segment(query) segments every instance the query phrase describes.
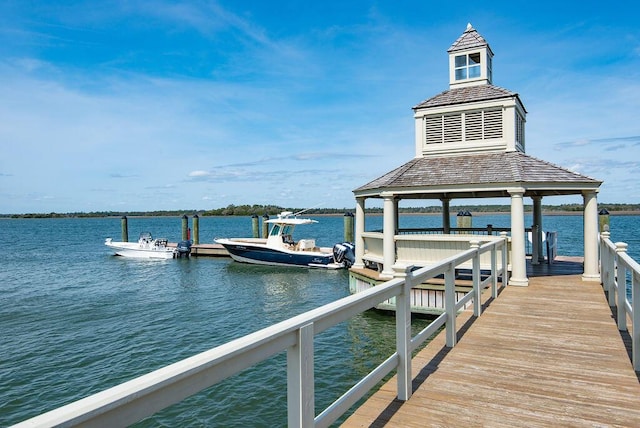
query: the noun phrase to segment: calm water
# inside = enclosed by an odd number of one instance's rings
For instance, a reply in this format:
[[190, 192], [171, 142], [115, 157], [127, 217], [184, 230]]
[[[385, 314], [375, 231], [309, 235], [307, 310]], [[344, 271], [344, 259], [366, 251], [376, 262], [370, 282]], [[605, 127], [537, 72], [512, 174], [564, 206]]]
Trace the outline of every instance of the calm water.
[[[101, 219], [48, 219], [0, 220], [0, 327], [0, 426], [9, 425], [102, 390], [295, 315], [348, 295], [348, 272], [335, 271], [275, 268], [237, 264], [229, 259], [198, 258], [157, 261], [139, 261], [112, 256], [103, 244], [105, 236], [120, 240], [120, 218]], [[284, 353], [176, 405], [138, 424], [144, 426], [286, 426], [286, 359]], [[316, 407], [321, 410], [394, 351], [394, 318], [371, 311], [327, 331], [316, 339]], [[582, 216], [544, 216], [544, 230], [558, 230], [561, 255], [582, 255]], [[200, 242], [210, 242], [217, 236], [250, 236], [250, 218], [204, 218], [200, 219]], [[129, 218], [130, 239], [146, 230], [175, 242], [180, 240], [181, 218]], [[343, 217], [318, 217], [321, 223], [298, 230], [297, 238], [316, 237], [318, 244], [328, 246], [343, 239]], [[630, 253], [638, 259], [640, 216], [611, 216], [612, 239], [630, 243]], [[441, 223], [437, 216], [403, 216], [400, 227], [436, 227]], [[509, 215], [474, 216], [473, 226], [509, 226]], [[382, 218], [368, 217], [366, 230], [381, 228]], [[425, 326], [427, 320], [415, 320], [415, 331]]]

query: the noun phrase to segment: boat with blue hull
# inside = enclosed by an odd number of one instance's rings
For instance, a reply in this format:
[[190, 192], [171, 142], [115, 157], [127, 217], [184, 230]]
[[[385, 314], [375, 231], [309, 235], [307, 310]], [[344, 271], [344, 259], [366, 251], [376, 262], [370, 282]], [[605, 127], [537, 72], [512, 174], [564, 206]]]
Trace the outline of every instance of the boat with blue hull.
[[354, 245], [347, 242], [335, 244], [333, 248], [316, 246], [315, 239], [301, 239], [296, 242], [293, 238], [293, 232], [296, 226], [317, 223], [315, 219], [299, 218], [291, 212], [282, 212], [277, 218], [268, 220], [264, 222], [272, 226], [267, 238], [216, 238], [215, 242], [224, 246], [234, 261], [245, 263], [280, 266], [314, 267], [332, 269], [337, 269], [349, 267], [354, 263]]

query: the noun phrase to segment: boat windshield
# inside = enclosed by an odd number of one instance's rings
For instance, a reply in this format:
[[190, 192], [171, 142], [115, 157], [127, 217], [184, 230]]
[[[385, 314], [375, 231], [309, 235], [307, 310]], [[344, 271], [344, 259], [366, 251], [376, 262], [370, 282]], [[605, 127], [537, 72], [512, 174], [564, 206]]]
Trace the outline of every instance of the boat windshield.
[[283, 228], [283, 232], [281, 232], [285, 235], [291, 235], [293, 232], [294, 226], [292, 225], [284, 225]]
[[285, 235], [290, 235], [292, 234], [294, 229], [294, 225], [287, 225], [289, 224], [282, 225], [278, 224], [274, 224], [274, 226], [272, 227], [270, 235], [272, 236]]

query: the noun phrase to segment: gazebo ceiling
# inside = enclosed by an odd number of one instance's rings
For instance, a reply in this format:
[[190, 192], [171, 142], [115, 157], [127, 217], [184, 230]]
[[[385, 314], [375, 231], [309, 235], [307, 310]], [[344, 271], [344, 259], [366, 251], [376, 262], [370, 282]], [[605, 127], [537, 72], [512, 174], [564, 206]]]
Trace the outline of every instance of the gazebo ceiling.
[[354, 190], [355, 197], [381, 197], [385, 194], [392, 194], [405, 199], [482, 198], [508, 197], [513, 189], [523, 189], [525, 196], [544, 196], [582, 194], [583, 191], [596, 191], [602, 182], [589, 177], [519, 152], [497, 152], [455, 156], [416, 158], [376, 179]]

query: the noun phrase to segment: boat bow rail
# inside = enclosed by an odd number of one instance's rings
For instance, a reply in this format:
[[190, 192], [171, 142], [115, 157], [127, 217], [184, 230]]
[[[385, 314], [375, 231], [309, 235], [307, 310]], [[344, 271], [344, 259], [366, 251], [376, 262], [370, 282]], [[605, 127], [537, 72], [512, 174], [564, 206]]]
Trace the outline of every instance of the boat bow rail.
[[[106, 390], [15, 425], [15, 427], [54, 426], [124, 426], [134, 423], [217, 383], [282, 351], [287, 352], [287, 395], [288, 427], [310, 426], [325, 427], [333, 423], [388, 374], [397, 369], [398, 400], [406, 401], [412, 394], [411, 354], [414, 350], [445, 325], [447, 346], [452, 347], [456, 344], [456, 315], [467, 302], [474, 300], [474, 312], [477, 317], [481, 314], [481, 294], [483, 289], [489, 287], [494, 298], [498, 296], [498, 277], [504, 287], [507, 280], [507, 267], [496, 254], [506, 251], [506, 239], [481, 244], [477, 240], [471, 248], [441, 261], [436, 265], [415, 270], [409, 266], [405, 277], [394, 279], [360, 293], [352, 295], [245, 336]], [[392, 298], [396, 299], [396, 351], [318, 415], [315, 415], [314, 366], [314, 336], [373, 307], [381, 302]], [[411, 315], [409, 295], [412, 286], [440, 275], [445, 275], [446, 311], [415, 336], [411, 338]], [[473, 264], [473, 288], [465, 297], [456, 303], [455, 298], [455, 268], [469, 261]], [[490, 275], [481, 280], [480, 257], [490, 252], [492, 262]]]

